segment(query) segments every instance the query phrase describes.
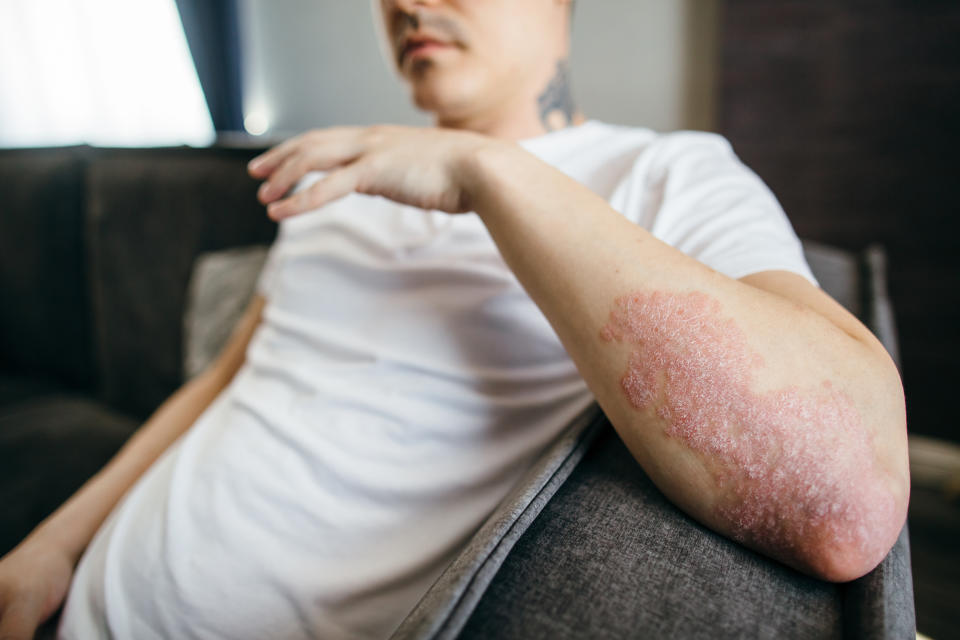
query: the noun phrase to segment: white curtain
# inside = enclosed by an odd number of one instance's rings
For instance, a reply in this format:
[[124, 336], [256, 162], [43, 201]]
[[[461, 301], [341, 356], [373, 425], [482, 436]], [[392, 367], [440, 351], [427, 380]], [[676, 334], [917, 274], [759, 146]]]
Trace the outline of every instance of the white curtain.
[[189, 52], [174, 0], [0, 0], [0, 146], [42, 146], [84, 143], [105, 146], [144, 146], [182, 144], [205, 145], [214, 140], [213, 126]]

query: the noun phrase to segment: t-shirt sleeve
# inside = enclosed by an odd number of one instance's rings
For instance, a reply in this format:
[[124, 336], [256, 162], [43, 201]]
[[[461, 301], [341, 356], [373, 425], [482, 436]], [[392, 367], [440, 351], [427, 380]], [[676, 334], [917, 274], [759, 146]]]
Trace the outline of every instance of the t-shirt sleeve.
[[695, 132], [680, 132], [662, 136], [644, 161], [645, 193], [639, 221], [657, 237], [715, 270], [734, 279], [769, 270], [784, 270], [799, 274], [813, 283], [817, 282], [804, 257], [802, 245], [779, 202], [759, 176], [740, 161], [725, 138], [715, 134]]

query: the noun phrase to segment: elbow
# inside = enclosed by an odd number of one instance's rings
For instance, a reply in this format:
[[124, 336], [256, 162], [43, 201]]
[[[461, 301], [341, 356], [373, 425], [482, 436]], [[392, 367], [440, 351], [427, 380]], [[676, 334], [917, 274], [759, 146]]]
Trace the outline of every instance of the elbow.
[[898, 527], [896, 535], [887, 535], [877, 540], [877, 544], [868, 549], [846, 546], [841, 544], [833, 545], [823, 549], [812, 559], [806, 572], [820, 580], [836, 583], [843, 583], [855, 580], [864, 576], [874, 570], [884, 559], [889, 553], [895, 543], [900, 530]]
[[880, 564], [895, 545], [906, 520], [909, 491], [909, 478], [903, 491], [885, 489], [881, 491], [861, 490], [856, 497], [863, 501], [858, 504], [854, 517], [840, 517], [822, 524], [805, 560], [805, 572], [821, 580], [837, 583], [849, 582], [868, 574]]
[[880, 564], [895, 544], [906, 521], [910, 494], [910, 473], [902, 390], [898, 375], [894, 372], [885, 389], [885, 401], [878, 399], [874, 406], [880, 409], [876, 415], [867, 417], [878, 427], [870, 451], [873, 455], [873, 464], [869, 463], [870, 455], [859, 457], [860, 472], [847, 475], [839, 512], [828, 518], [817, 529], [824, 534], [817, 537], [820, 542], [814, 545], [810, 564], [816, 577], [832, 582], [847, 582], [864, 576]]

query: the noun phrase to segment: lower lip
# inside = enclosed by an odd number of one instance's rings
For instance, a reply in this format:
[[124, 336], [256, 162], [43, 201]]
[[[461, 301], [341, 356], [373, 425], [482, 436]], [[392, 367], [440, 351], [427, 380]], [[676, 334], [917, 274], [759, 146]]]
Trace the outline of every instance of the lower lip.
[[406, 52], [405, 57], [413, 59], [431, 54], [439, 50], [450, 48], [450, 45], [439, 43], [430, 42], [415, 46]]

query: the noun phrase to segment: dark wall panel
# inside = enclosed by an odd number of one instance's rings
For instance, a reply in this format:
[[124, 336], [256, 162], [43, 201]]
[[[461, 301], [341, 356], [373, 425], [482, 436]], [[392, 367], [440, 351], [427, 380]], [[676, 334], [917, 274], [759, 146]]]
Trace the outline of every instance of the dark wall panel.
[[740, 156], [768, 182], [780, 199], [801, 236], [856, 250], [878, 241], [888, 249], [891, 296], [897, 309], [910, 430], [960, 441], [960, 428], [953, 403], [960, 350], [960, 197], [957, 193], [960, 146], [960, 3], [954, 1], [883, 1], [871, 2], [728, 0], [724, 17], [720, 113], [720, 130], [730, 138]]

